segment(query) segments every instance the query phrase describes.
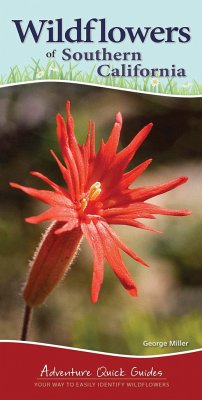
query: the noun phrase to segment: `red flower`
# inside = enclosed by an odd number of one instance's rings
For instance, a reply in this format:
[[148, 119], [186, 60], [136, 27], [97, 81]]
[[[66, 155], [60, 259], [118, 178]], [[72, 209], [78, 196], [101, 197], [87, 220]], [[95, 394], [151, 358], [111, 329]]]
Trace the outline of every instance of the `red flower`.
[[39, 200], [51, 206], [48, 210], [37, 216], [26, 218], [27, 222], [35, 224], [48, 220], [56, 221], [47, 232], [32, 263], [32, 268], [24, 292], [24, 297], [28, 304], [33, 305], [40, 304], [45, 298], [64, 274], [77, 248], [82, 236], [86, 238], [94, 254], [94, 266], [92, 286], [92, 303], [97, 301], [104, 274], [104, 259], [106, 259], [123, 285], [132, 296], [137, 296], [137, 289], [123, 262], [120, 252], [122, 250], [135, 260], [146, 266], [148, 265], [123, 243], [111, 228], [111, 224], [129, 225], [138, 228], [156, 231], [138, 220], [144, 218], [153, 219], [158, 214], [178, 216], [185, 216], [191, 213], [187, 210], [172, 210], [151, 204], [146, 200], [173, 189], [187, 181], [187, 177], [180, 177], [169, 182], [153, 186], [129, 188], [131, 184], [143, 173], [150, 163], [151, 159], [144, 162], [128, 172], [124, 172], [140, 146], [149, 134], [153, 124], [151, 123], [146, 126], [137, 134], [129, 145], [121, 151], [117, 152], [122, 124], [122, 118], [120, 113], [117, 114], [115, 123], [110, 136], [106, 143], [102, 140], [99, 152], [95, 152], [95, 127], [94, 123], [89, 122], [86, 143], [80, 146], [77, 142], [74, 132], [74, 121], [70, 112], [70, 102], [67, 102], [67, 119], [66, 124], [61, 115], [57, 114], [57, 131], [58, 139], [65, 165], [61, 163], [53, 151], [51, 152], [57, 163], [64, 179], [67, 189], [59, 186], [40, 173], [36, 172], [30, 173], [44, 181], [54, 190], [39, 190], [14, 183], [9, 184], [21, 190]]

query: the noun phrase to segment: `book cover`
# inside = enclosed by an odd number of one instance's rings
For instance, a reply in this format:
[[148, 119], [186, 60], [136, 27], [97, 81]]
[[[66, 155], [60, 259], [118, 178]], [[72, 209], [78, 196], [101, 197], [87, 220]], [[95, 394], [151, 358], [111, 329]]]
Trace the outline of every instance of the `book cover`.
[[1, 364], [0, 369], [1, 397], [10, 400], [15, 396], [24, 399], [111, 399], [116, 398], [163, 399], [199, 397], [202, 332], [201, 212], [202, 94], [200, 43], [201, 33], [201, 2], [196, 0], [187, 5], [181, 1], [164, 4], [160, 1], [142, 2], [127, 0], [122, 4], [116, 2], [68, 1], [28, 3], [22, 0], [15, 4], [3, 3], [0, 18], [0, 133], [1, 137], [0, 176], [1, 211], [0, 272], [0, 346]]

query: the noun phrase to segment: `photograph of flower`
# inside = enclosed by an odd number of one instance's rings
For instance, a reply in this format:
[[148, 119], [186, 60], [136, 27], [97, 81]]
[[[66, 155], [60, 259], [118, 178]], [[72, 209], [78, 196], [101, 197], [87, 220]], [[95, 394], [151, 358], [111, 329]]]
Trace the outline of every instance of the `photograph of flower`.
[[[151, 354], [165, 351], [161, 349], [144, 348], [143, 342], [153, 340], [182, 339], [190, 342], [190, 349], [199, 347], [201, 343], [198, 326], [202, 324], [200, 313], [201, 258], [198, 232], [200, 228], [200, 191], [198, 187], [200, 168], [201, 121], [199, 117], [199, 102], [194, 99], [186, 100], [186, 115], [183, 109], [185, 104], [183, 99], [137, 94], [79, 85], [54, 83], [3, 88], [0, 100], [2, 111], [0, 118], [2, 150], [3, 191], [1, 229], [3, 239], [1, 257], [3, 266], [0, 293], [3, 303], [0, 319], [0, 339], [18, 339], [21, 325], [23, 302], [25, 310], [21, 339], [126, 354]], [[113, 272], [131, 296], [126, 297], [114, 278]], [[27, 331], [32, 309], [35, 309], [29, 336]], [[184, 219], [168, 220], [167, 216], [189, 216]], [[91, 302], [87, 296], [91, 285]], [[187, 246], [191, 236], [194, 244]], [[33, 183], [34, 178], [38, 178], [38, 186]], [[195, 323], [197, 328], [195, 334], [192, 328]], [[90, 277], [93, 264], [92, 285]], [[138, 263], [142, 265], [149, 268], [139, 268]], [[14, 273], [10, 268], [14, 263]]]

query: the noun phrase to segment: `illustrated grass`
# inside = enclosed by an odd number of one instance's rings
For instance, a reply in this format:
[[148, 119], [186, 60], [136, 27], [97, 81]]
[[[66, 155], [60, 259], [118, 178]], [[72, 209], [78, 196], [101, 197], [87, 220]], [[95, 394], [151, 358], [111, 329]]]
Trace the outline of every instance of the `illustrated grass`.
[[151, 93], [168, 94], [186, 96], [202, 95], [202, 84], [200, 84], [195, 80], [190, 81], [192, 82], [185, 81], [181, 84], [173, 78], [157, 78], [158, 84], [157, 82], [154, 86], [152, 77], [140, 78], [136, 78], [114, 77], [110, 76], [105, 78], [99, 77], [96, 73], [96, 64], [90, 72], [81, 71], [78, 66], [78, 63], [73, 65], [70, 63], [60, 65], [57, 61], [50, 59], [44, 67], [39, 60], [32, 59], [32, 63], [20, 69], [18, 65], [11, 66], [9, 74], [4, 75], [0, 75], [0, 86], [4, 85], [30, 81], [49, 80], [56, 80], [80, 82], [111, 87], [137, 91], [142, 91]]

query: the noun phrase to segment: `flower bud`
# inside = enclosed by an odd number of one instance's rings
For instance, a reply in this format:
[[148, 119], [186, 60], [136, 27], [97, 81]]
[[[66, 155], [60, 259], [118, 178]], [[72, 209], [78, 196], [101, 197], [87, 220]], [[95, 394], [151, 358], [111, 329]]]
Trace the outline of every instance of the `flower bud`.
[[81, 228], [76, 228], [70, 231], [66, 231], [60, 234], [55, 234], [56, 230], [61, 228], [64, 223], [58, 222], [54, 222], [48, 229], [44, 235], [31, 263], [31, 267], [27, 282], [26, 283], [23, 292], [25, 302], [31, 307], [39, 305], [44, 302], [45, 299], [63, 277], [70, 266], [78, 250], [82, 235]]

